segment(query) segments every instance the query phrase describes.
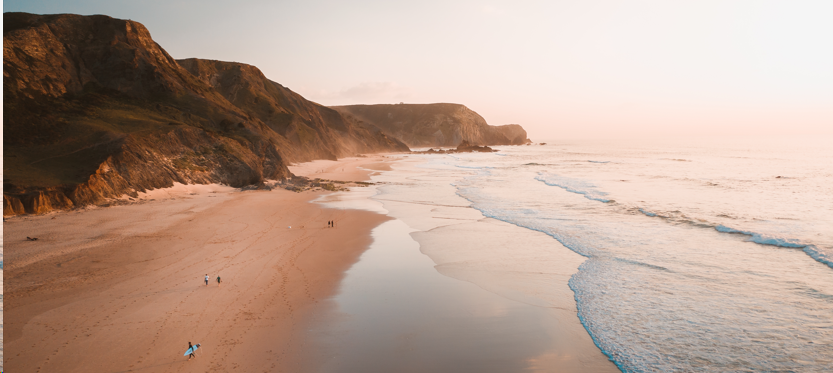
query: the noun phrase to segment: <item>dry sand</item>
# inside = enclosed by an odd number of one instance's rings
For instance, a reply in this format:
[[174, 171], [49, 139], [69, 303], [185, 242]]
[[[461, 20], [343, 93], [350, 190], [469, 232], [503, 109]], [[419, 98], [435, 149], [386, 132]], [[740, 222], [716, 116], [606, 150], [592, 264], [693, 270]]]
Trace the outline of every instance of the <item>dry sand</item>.
[[289, 166], [290, 171], [297, 175], [312, 178], [318, 178], [331, 180], [348, 181], [366, 181], [381, 171], [390, 171], [391, 169], [389, 162], [397, 158], [392, 155], [378, 154], [374, 156], [346, 158], [336, 161], [324, 160], [320, 160]]
[[[153, 191], [138, 204], [10, 219], [5, 225], [5, 369], [14, 372], [181, 372], [234, 371], [246, 372], [315, 371], [315, 359], [305, 358], [305, 331], [311, 315], [323, 300], [333, 295], [344, 273], [370, 244], [370, 229], [386, 220], [385, 216], [366, 211], [326, 209], [308, 202], [320, 193], [295, 193], [283, 190], [242, 192], [219, 186], [180, 186], [167, 190]], [[355, 167], [379, 160], [360, 158], [327, 164], [326, 178], [348, 180], [367, 179], [368, 172]], [[190, 342], [203, 344], [192, 361], [182, 355]], [[337, 228], [327, 228], [327, 220], [337, 220]], [[207, 273], [210, 278], [208, 287], [202, 280]], [[219, 287], [215, 279], [219, 273], [223, 282]], [[26, 236], [39, 238], [28, 242]]]

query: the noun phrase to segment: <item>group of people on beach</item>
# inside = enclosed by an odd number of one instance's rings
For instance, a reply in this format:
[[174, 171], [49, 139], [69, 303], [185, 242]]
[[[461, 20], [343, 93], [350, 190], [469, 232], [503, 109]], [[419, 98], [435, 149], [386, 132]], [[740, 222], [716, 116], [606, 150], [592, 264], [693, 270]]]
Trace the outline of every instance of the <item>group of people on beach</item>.
[[[189, 348], [188, 346], [188, 351], [185, 352], [188, 353], [189, 359], [187, 360], [190, 360], [195, 357], [195, 353], [196, 349], [200, 347], [200, 343], [195, 346], [190, 342], [188, 342]], [[205, 285], [208, 286], [209, 282], [209, 278], [210, 279], [208, 274], [206, 274], [204, 278]], [[218, 273], [218, 275], [216, 279], [219, 287], [221, 283], [221, 278]]]
[[[209, 276], [210, 275], [206, 274], [204, 279], [206, 287], [207, 285], [208, 287], [209, 280]], [[216, 280], [218, 284], [219, 287], [221, 283], [221, 278], [218, 273]]]
[[330, 220], [332, 221], [328, 221], [328, 228], [330, 227], [334, 227], [334, 221]]

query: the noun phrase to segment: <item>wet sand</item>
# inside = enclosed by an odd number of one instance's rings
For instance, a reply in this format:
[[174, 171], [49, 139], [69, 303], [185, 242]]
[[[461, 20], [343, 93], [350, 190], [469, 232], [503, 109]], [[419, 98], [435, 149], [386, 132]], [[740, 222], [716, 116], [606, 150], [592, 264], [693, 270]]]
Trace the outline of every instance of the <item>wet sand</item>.
[[[389, 218], [371, 212], [355, 210], [331, 210], [308, 202], [320, 193], [295, 193], [283, 190], [239, 192], [223, 186], [181, 186], [168, 191], [154, 190], [145, 202], [131, 205], [8, 219], [5, 225], [5, 370], [19, 372], [204, 372], [208, 371], [275, 372], [316, 371], [317, 362], [305, 340], [309, 320], [321, 301], [333, 295], [344, 273], [370, 244], [370, 229]], [[203, 344], [192, 361], [183, 356], [189, 342]], [[353, 168], [347, 177], [367, 178], [367, 172]], [[327, 228], [327, 220], [337, 220], [337, 228]], [[219, 274], [223, 282], [219, 287], [215, 279]], [[38, 237], [37, 241], [27, 241], [26, 236]], [[208, 287], [203, 280], [207, 273], [210, 279]]]
[[422, 160], [403, 157], [391, 164], [394, 171], [374, 177], [375, 189], [328, 195], [315, 201], [329, 207], [369, 209], [397, 218], [373, 228], [373, 243], [343, 279], [338, 294], [330, 300], [334, 306], [327, 313], [317, 313], [312, 333], [316, 347], [325, 356], [320, 371], [325, 372], [541, 372], [619, 372], [617, 368], [595, 345], [578, 318], [574, 296], [568, 285], [569, 279], [585, 259], [544, 234], [485, 217], [465, 200], [456, 195], [453, 181], [439, 172], [418, 167]]

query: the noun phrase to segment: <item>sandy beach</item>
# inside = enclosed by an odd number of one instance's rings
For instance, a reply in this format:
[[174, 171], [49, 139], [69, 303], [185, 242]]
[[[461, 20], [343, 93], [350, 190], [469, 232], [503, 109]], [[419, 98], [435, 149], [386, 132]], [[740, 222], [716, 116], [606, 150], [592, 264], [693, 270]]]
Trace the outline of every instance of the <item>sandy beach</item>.
[[[333, 294], [344, 271], [351, 266], [370, 243], [370, 229], [389, 218], [368, 211], [326, 209], [308, 202], [320, 193], [296, 193], [284, 190], [240, 192], [228, 187], [199, 185], [153, 191], [139, 204], [14, 218], [5, 222], [5, 370], [19, 372], [97, 372], [314, 371], [314, 359], [307, 359], [303, 333], [308, 317], [319, 302]], [[338, 164], [350, 170], [341, 176], [351, 180], [367, 179], [368, 172], [356, 169], [356, 164], [378, 162], [370, 158], [343, 161]], [[194, 360], [183, 357], [189, 342], [202, 344]], [[328, 220], [336, 220], [336, 227], [327, 229]], [[207, 287], [203, 280], [207, 273], [210, 279]], [[218, 275], [223, 279], [220, 287], [215, 280]]]
[[[542, 268], [549, 266], [552, 283], [540, 288], [554, 294], [555, 304], [535, 304], [502, 285], [519, 287], [503, 279], [514, 264], [489, 261], [489, 244], [527, 233], [524, 229], [486, 219], [467, 206], [409, 202], [371, 201], [379, 186], [337, 192], [243, 191], [219, 185], [180, 185], [148, 192], [128, 205], [14, 218], [5, 223], [6, 256], [5, 277], [5, 369], [17, 372], [241, 372], [436, 371], [617, 371], [616, 367], [599, 351], [579, 322], [567, 280], [583, 259], [568, 251], [546, 251], [553, 241], [533, 231], [522, 255], [541, 257]], [[405, 184], [418, 161], [398, 156], [381, 156], [310, 162], [290, 167], [296, 175], [333, 180], [362, 181], [394, 171], [380, 183]], [[471, 236], [484, 250], [442, 250], [465, 241]], [[202, 344], [194, 360], [183, 356], [189, 342]], [[326, 227], [329, 220], [337, 222], [334, 228]], [[407, 159], [407, 167], [396, 166]]]

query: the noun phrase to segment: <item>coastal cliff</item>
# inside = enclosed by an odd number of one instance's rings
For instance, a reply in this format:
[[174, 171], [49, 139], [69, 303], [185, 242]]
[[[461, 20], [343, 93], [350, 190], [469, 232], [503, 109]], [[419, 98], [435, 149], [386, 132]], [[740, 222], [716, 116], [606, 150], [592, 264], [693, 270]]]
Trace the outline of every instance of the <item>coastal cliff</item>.
[[371, 152], [408, 150], [407, 146], [373, 125], [312, 102], [265, 77], [257, 68], [245, 64], [193, 59], [176, 61], [152, 39], [148, 30], [140, 23], [103, 16], [43, 15], [4, 12], [4, 215], [35, 213], [101, 203], [110, 198], [180, 183], [221, 183], [237, 187], [261, 183], [266, 179], [281, 179], [291, 176], [286, 162], [326, 159]]
[[315, 159], [332, 159], [364, 153], [384, 151], [409, 151], [408, 147], [399, 141], [386, 135], [377, 127], [348, 116], [343, 116], [333, 109], [308, 101], [298, 94], [281, 85], [266, 78], [260, 70], [253, 66], [239, 63], [197, 59], [185, 59], [176, 61], [198, 79], [213, 88], [234, 105], [263, 124], [266, 132], [277, 135], [272, 138], [284, 157], [291, 162], [307, 161]]
[[455, 147], [464, 141], [472, 144], [485, 145], [522, 145], [528, 143], [526, 132], [520, 125], [514, 124], [499, 126], [488, 125], [484, 118], [464, 105], [444, 103], [434, 104], [392, 104], [332, 106], [332, 108], [344, 114], [352, 115], [381, 129], [390, 135], [401, 140], [410, 147]]

